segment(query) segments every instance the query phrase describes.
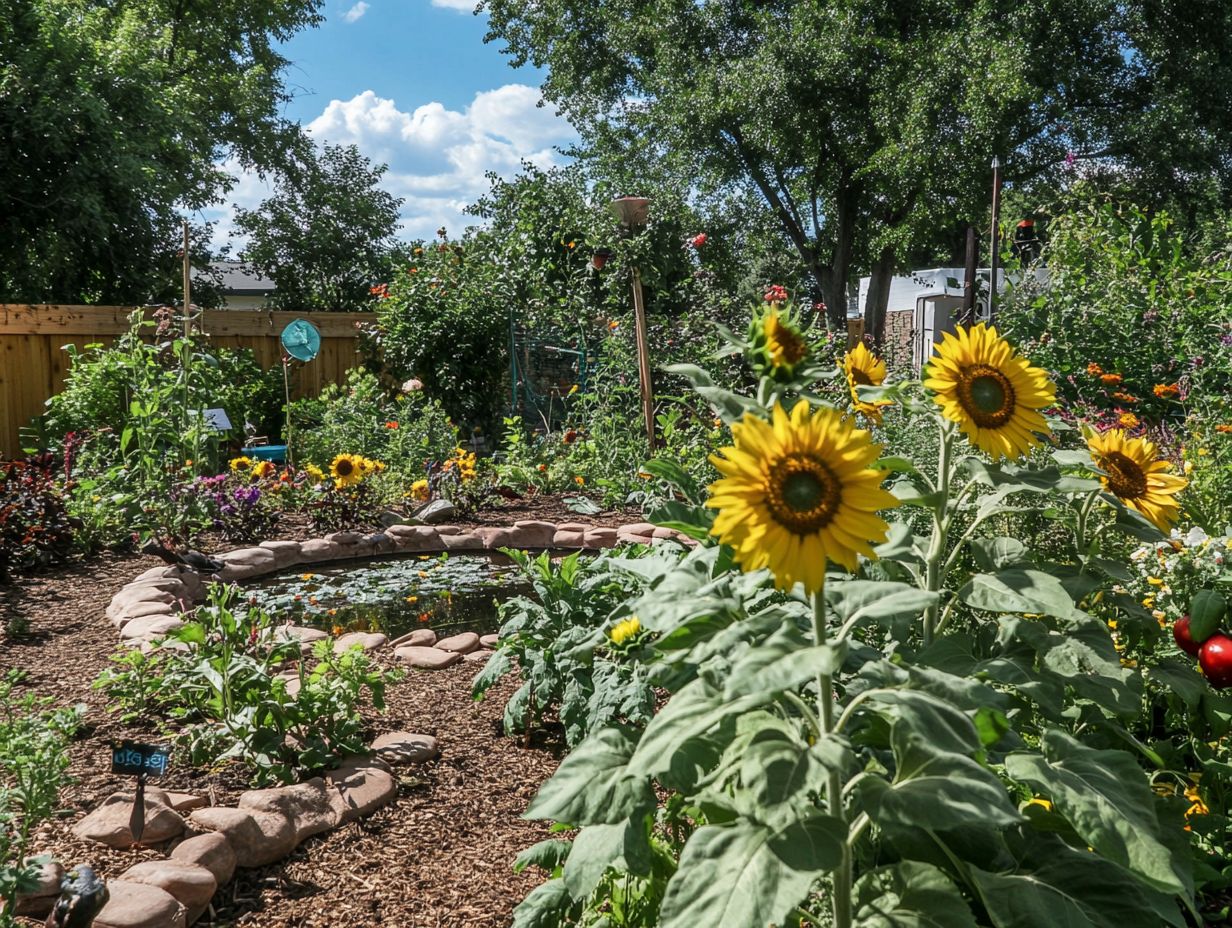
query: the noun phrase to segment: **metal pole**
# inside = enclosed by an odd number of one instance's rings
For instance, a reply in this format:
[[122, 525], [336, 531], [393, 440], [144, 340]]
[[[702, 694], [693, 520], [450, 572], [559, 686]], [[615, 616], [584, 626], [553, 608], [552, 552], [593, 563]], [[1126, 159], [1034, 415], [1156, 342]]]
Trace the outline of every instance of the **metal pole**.
[[974, 314], [976, 294], [976, 279], [978, 255], [977, 237], [975, 227], [969, 224], [966, 234], [966, 247], [964, 267], [964, 286], [962, 316], [961, 320], [962, 324], [970, 326], [974, 320]]
[[635, 318], [635, 336], [637, 345], [639, 376], [644, 419], [651, 454], [656, 450], [656, 438], [654, 424], [654, 406], [647, 336], [647, 328], [642, 287], [639, 269], [632, 267], [632, 288]]
[[291, 409], [291, 400], [289, 382], [289, 369], [290, 359], [284, 356], [282, 362], [284, 377], [284, 394], [286, 398], [285, 427], [287, 448], [286, 453], [286, 465], [294, 470], [292, 430], [293, 429]]
[[999, 221], [1000, 199], [1002, 181], [1000, 157], [994, 156], [992, 163], [993, 175], [992, 206], [992, 218], [990, 240], [990, 280], [989, 303], [989, 323], [993, 322], [994, 317], [999, 258]]
[[189, 237], [189, 224], [186, 218], [183, 222], [183, 249], [182, 272], [183, 296], [183, 328], [184, 336], [188, 337], [191, 333], [191, 299]]

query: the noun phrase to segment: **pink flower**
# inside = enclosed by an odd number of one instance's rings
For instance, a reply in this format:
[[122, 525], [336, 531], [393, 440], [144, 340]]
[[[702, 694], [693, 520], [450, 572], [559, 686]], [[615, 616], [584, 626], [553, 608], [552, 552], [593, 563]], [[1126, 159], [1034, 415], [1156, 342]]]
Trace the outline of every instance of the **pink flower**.
[[417, 392], [423, 389], [423, 382], [417, 378], [412, 378], [402, 383], [402, 391], [405, 393], [410, 393]]

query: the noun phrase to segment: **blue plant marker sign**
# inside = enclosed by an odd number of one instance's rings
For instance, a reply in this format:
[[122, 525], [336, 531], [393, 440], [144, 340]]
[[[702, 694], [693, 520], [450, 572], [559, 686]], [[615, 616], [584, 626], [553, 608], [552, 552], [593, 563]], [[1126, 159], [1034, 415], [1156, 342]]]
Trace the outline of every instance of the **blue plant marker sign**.
[[138, 743], [126, 740], [117, 746], [113, 746], [112, 759], [112, 773], [120, 775], [135, 775], [141, 777], [160, 777], [165, 774], [169, 765], [170, 752], [168, 748]]
[[170, 752], [167, 748], [124, 740], [118, 746], [112, 745], [112, 773], [120, 775], [134, 775], [137, 779], [133, 806], [128, 824], [134, 845], [139, 845], [144, 831], [145, 813], [145, 785], [147, 777], [160, 777], [165, 774], [169, 765]]

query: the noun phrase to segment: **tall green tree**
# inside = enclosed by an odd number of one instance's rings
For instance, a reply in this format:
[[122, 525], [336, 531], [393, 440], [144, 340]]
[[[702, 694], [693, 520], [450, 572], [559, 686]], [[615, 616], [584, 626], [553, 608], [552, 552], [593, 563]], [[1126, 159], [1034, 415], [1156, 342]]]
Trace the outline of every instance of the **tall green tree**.
[[233, 182], [220, 165], [226, 158], [260, 171], [288, 168], [307, 148], [300, 129], [279, 115], [289, 96], [282, 77], [286, 63], [277, 45], [319, 20], [319, 0], [10, 0], [0, 5], [0, 274], [0, 300], [125, 302], [149, 299], [159, 287], [160, 269], [179, 249], [179, 214], [217, 202]]
[[[1173, 0], [1044, 0], [1010, 7], [990, 0], [648, 0], [484, 0], [492, 40], [502, 40], [515, 61], [548, 68], [543, 92], [578, 127], [592, 155], [617, 151], [621, 160], [674, 168], [702, 189], [750, 187], [770, 206], [837, 323], [854, 273], [871, 271], [873, 328], [888, 296], [888, 280], [903, 258], [940, 242], [960, 220], [985, 222], [991, 156], [1000, 155], [1012, 180], [1024, 181], [1064, 170], [1068, 155], [1156, 185], [1185, 185], [1197, 174], [1229, 175], [1232, 166], [1216, 157], [1232, 135], [1226, 114], [1232, 67], [1228, 36], [1232, 10], [1212, 0], [1196, 4]], [[1168, 17], [1192, 23], [1200, 6], [1208, 24], [1181, 41]], [[1168, 134], [1167, 125], [1185, 120], [1186, 130]]]
[[351, 311], [372, 308], [371, 287], [388, 280], [401, 200], [378, 187], [387, 165], [374, 165], [353, 145], [324, 145], [315, 159], [306, 162], [298, 171], [280, 177], [275, 193], [253, 210], [236, 210], [236, 227], [251, 239], [243, 257], [277, 285], [271, 301], [276, 307], [297, 310]]

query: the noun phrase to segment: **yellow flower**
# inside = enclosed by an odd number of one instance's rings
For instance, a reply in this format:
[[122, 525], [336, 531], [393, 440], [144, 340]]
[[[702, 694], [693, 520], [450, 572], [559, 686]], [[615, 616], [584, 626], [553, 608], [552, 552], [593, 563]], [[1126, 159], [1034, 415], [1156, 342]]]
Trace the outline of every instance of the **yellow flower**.
[[1128, 438], [1123, 430], [1115, 429], [1090, 436], [1087, 441], [1094, 463], [1103, 473], [1101, 481], [1106, 489], [1165, 532], [1179, 517], [1179, 504], [1175, 498], [1188, 483], [1184, 478], [1166, 473], [1172, 465], [1158, 457], [1156, 446], [1146, 438]]
[[578, 392], [579, 388], [579, 384], [573, 384], [569, 389], [567, 395], [571, 396]]
[[258, 478], [266, 478], [275, 472], [276, 468], [274, 464], [270, 461], [259, 461], [253, 465], [251, 473]]
[[310, 478], [319, 483], [326, 479], [326, 475], [319, 467], [314, 464], [308, 464], [304, 469], [304, 471]]
[[414, 595], [410, 595], [405, 597], [405, 601], [412, 604], [417, 602], [419, 597]]
[[230, 468], [233, 473], [239, 473], [245, 470], [251, 469], [255, 462], [250, 458], [246, 456], [240, 456], [230, 460], [229, 464]]
[[1133, 413], [1126, 412], [1118, 415], [1118, 423], [1124, 428], [1133, 428], [1140, 424], [1139, 418]]
[[334, 478], [336, 487], [341, 488], [356, 484], [363, 480], [365, 473], [362, 463], [364, 459], [356, 455], [346, 454], [339, 454], [332, 461], [330, 467], [330, 474]]
[[1035, 797], [1028, 801], [1027, 805], [1039, 805], [1047, 811], [1052, 811], [1053, 805], [1050, 801], [1041, 797]]
[[429, 497], [429, 482], [425, 479], [420, 479], [413, 482], [410, 492], [411, 497], [418, 501], [426, 501]]
[[802, 361], [807, 353], [807, 346], [802, 336], [796, 328], [787, 321], [780, 319], [777, 309], [771, 308], [767, 313], [764, 324], [767, 351], [772, 365], [777, 368], [790, 368]]
[[300, 575], [300, 579], [303, 581], [309, 581], [316, 575], [310, 572], [305, 572]]
[[575, 475], [574, 482], [579, 486], [585, 486], [585, 478], [580, 475]]
[[1190, 800], [1191, 805], [1185, 814], [1188, 817], [1194, 815], [1204, 815], [1209, 814], [1209, 809], [1202, 799], [1196, 783], [1185, 790], [1183, 794], [1186, 799]]
[[943, 342], [937, 345], [923, 385], [936, 393], [934, 399], [948, 419], [955, 422], [972, 443], [995, 459], [1020, 457], [1040, 441], [1036, 433], [1049, 434], [1049, 428], [1039, 411], [1055, 403], [1055, 387], [1044, 370], [1033, 366], [991, 327], [981, 323], [973, 328], [959, 326], [955, 334], [945, 333]]
[[889, 527], [876, 511], [898, 505], [897, 499], [879, 487], [883, 474], [868, 467], [878, 458], [881, 446], [871, 443], [868, 431], [859, 430], [836, 410], [822, 408], [811, 413], [808, 401], [800, 400], [789, 414], [776, 402], [772, 424], [750, 413], [731, 427], [735, 445], [723, 448], [723, 455], [710, 458], [723, 476], [711, 486], [708, 506], [719, 510], [712, 532], [735, 549], [735, 559], [746, 572], [769, 567], [779, 588], [786, 589], [801, 581], [810, 593], [822, 588], [827, 559], [855, 571], [859, 554], [875, 558], [871, 543], [885, 541]]
[[638, 634], [641, 629], [640, 621], [636, 615], [631, 617], [616, 624], [609, 632], [609, 638], [613, 644], [618, 646], [623, 644], [628, 640]]
[[1164, 582], [1161, 578], [1153, 577], [1149, 576], [1146, 578], [1149, 585], [1156, 586], [1162, 586]]
[[881, 407], [892, 405], [889, 401], [866, 402], [861, 400], [858, 394], [857, 386], [879, 386], [884, 382], [886, 375], [886, 366], [884, 361], [872, 355], [862, 342], [846, 354], [843, 361], [843, 367], [848, 383], [854, 409], [874, 422], [881, 423]]

